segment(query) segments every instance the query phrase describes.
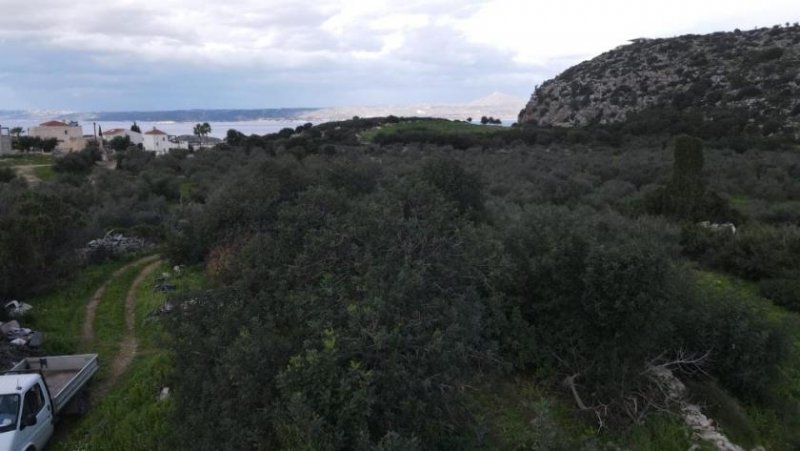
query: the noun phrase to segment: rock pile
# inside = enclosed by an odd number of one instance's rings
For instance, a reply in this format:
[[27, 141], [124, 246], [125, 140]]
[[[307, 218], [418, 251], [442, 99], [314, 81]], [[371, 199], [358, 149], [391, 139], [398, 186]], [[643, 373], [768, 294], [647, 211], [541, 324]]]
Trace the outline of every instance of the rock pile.
[[729, 233], [732, 235], [736, 235], [736, 226], [731, 223], [713, 223], [709, 221], [704, 221], [697, 224], [705, 229], [709, 230], [713, 232], [720, 232]]
[[90, 241], [81, 251], [81, 253], [85, 259], [90, 261], [100, 257], [122, 257], [128, 255], [143, 252], [153, 245], [143, 238], [126, 236], [120, 233], [109, 232], [102, 238]]
[[33, 308], [31, 305], [17, 300], [13, 300], [5, 304], [5, 308], [8, 315], [12, 318], [17, 318], [23, 316]]
[[32, 348], [37, 348], [42, 345], [44, 338], [42, 333], [31, 329], [22, 327], [17, 320], [12, 320], [4, 323], [0, 323], [0, 332], [12, 346], [20, 347], [25, 346]]

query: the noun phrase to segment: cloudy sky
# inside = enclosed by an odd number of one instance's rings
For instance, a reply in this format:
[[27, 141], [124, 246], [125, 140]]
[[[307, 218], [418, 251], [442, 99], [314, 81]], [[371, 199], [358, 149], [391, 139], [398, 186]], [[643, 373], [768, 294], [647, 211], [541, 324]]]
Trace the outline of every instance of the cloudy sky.
[[307, 1], [269, 0], [0, 0], [0, 109], [65, 109], [82, 111], [149, 110], [196, 108], [248, 108], [466, 102], [496, 91], [527, 98], [535, 85], [572, 65], [637, 37], [664, 37], [800, 21], [799, 0], [517, 0], [317, 0]]

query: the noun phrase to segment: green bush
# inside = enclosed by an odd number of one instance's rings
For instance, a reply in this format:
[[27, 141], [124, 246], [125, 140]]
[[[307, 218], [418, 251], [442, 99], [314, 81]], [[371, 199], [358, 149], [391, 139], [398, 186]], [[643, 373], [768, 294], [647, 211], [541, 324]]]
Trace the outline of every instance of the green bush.
[[746, 279], [779, 278], [788, 273], [796, 272], [800, 267], [800, 229], [794, 226], [786, 226], [746, 225], [738, 228], [735, 236], [725, 232], [715, 232], [696, 225], [684, 227], [681, 240], [686, 255], [698, 260], [709, 267], [726, 271]]
[[[492, 368], [492, 343], [483, 339], [481, 292], [485, 291], [486, 240], [439, 190], [423, 181], [409, 179], [396, 187], [349, 199], [340, 191], [322, 187], [309, 188], [269, 211], [263, 201], [260, 210], [228, 201], [230, 215], [242, 224], [261, 224], [218, 263], [231, 287], [217, 292], [195, 295], [196, 304], [176, 326], [177, 372], [188, 375], [179, 381], [178, 428], [209, 447], [230, 446], [247, 449], [253, 446], [346, 449], [378, 445], [396, 435], [428, 444], [443, 444], [469, 437], [470, 414], [456, 404], [457, 388], [472, 376], [477, 365]], [[236, 383], [234, 387], [214, 387], [201, 381], [210, 374]], [[206, 333], [213, 324], [237, 325], [219, 334]], [[275, 194], [288, 189], [279, 182], [268, 191]], [[196, 352], [201, 349], [214, 359], [197, 359]], [[235, 212], [248, 207], [247, 217]], [[217, 205], [207, 213], [218, 215]]]
[[789, 310], [800, 313], [800, 277], [796, 276], [791, 278], [765, 279], [759, 282], [759, 291], [761, 295], [771, 300], [777, 305], [779, 305]]
[[84, 174], [90, 172], [96, 162], [101, 159], [100, 152], [96, 146], [87, 146], [84, 150], [74, 153], [69, 153], [62, 157], [55, 160], [53, 167], [54, 171], [63, 173], [80, 174]]
[[16, 171], [12, 168], [8, 167], [0, 167], [0, 183], [8, 183], [16, 179], [17, 177]]
[[690, 302], [684, 303], [679, 319], [676, 323], [677, 329], [676, 337], [680, 337], [684, 349], [697, 354], [710, 353], [707, 369], [724, 387], [740, 397], [750, 400], [762, 401], [769, 397], [780, 374], [781, 367], [789, 359], [792, 339], [784, 324], [770, 319], [765, 306], [746, 292], [734, 286], [711, 286], [701, 283], [699, 287], [689, 298]]

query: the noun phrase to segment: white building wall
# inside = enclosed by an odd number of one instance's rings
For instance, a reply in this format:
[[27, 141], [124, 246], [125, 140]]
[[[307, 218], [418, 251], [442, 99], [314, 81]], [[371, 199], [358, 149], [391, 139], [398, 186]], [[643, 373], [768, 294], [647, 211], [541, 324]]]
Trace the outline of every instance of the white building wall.
[[171, 143], [170, 143], [166, 134], [143, 134], [143, 145], [146, 151], [152, 151], [159, 155], [166, 154], [171, 147]]
[[129, 137], [132, 143], [132, 144], [137, 145], [142, 144], [143, 146], [143, 136], [141, 133], [133, 131], [127, 130], [126, 129], [125, 135]]
[[7, 128], [0, 127], [0, 155], [10, 154], [13, 153], [11, 138]]

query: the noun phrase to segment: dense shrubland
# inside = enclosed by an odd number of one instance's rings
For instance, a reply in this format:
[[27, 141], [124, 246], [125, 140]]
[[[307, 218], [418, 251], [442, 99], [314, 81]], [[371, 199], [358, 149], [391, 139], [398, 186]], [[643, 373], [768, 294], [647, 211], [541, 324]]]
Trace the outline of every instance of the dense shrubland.
[[[670, 407], [647, 372], [650, 366], [668, 364], [686, 382], [708, 383], [772, 417], [785, 431], [796, 430], [797, 387], [785, 379], [796, 366], [796, 326], [754, 291], [791, 310], [800, 307], [795, 291], [800, 254], [796, 199], [800, 189], [800, 157], [795, 150], [722, 150], [685, 136], [675, 143], [665, 135], [612, 139], [589, 130], [482, 127], [478, 125], [384, 118], [305, 126], [262, 137], [229, 132], [227, 143], [214, 149], [155, 158], [133, 147], [117, 154], [118, 170], [64, 171], [58, 181], [32, 189], [16, 178], [0, 184], [0, 217], [17, 238], [34, 223], [40, 240], [1, 239], [8, 255], [32, 255], [31, 261], [7, 260], [8, 273], [43, 279], [29, 268], [58, 266], [81, 239], [114, 227], [163, 241], [165, 253], [177, 264], [203, 264], [214, 289], [182, 295], [186, 308], [172, 319], [176, 405], [173, 446], [197, 449], [241, 448], [366, 449], [464, 449], [498, 447], [496, 425], [482, 411], [494, 381], [525, 380], [540, 386], [556, 402], [570, 406], [570, 418], [585, 430], [602, 426], [604, 441]], [[584, 438], [544, 412], [530, 431], [554, 449], [579, 447]], [[726, 273], [755, 283], [751, 291], [710, 287], [701, 269]], [[700, 220], [734, 220], [737, 234], [721, 233], [696, 225]], [[767, 438], [775, 449], [790, 449], [799, 439], [787, 432]], [[24, 292], [30, 285], [10, 276], [2, 287], [6, 295]]]

